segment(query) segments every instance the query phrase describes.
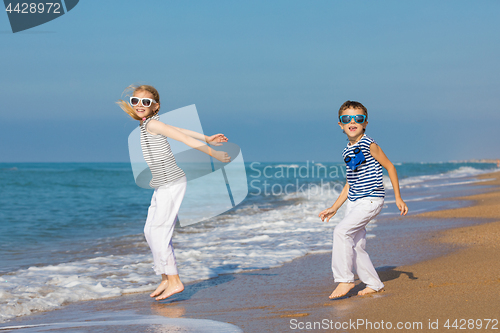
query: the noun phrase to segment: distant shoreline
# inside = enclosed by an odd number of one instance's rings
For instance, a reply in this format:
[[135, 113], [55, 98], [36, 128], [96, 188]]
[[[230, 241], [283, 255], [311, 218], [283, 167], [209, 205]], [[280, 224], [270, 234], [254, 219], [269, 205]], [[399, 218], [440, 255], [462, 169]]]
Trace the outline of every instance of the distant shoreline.
[[500, 159], [474, 159], [470, 160], [459, 160], [461, 161], [456, 160], [448, 161], [451, 163], [488, 163], [497, 164], [500, 160]]

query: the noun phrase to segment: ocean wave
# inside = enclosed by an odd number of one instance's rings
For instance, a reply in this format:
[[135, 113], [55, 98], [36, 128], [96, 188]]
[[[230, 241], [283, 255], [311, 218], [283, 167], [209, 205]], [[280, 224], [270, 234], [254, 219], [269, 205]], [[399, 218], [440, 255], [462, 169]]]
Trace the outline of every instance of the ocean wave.
[[288, 164], [290, 165], [284, 164], [280, 164], [273, 167], [276, 168], [299, 168], [299, 165], [297, 164]]
[[[415, 176], [402, 179], [399, 180], [400, 188], [411, 188], [423, 186], [423, 183], [426, 183], [425, 187], [440, 186], [448, 186], [461, 184], [463, 183], [452, 183], [447, 181], [457, 178], [471, 177], [496, 171], [499, 170], [495, 168], [491, 169], [480, 169], [468, 166], [461, 166], [461, 167], [441, 173], [435, 174]], [[392, 185], [388, 176], [384, 175], [383, 181], [385, 189], [392, 189]], [[433, 181], [444, 181], [440, 184], [429, 184]], [[481, 180], [472, 180], [467, 183], [478, 182]]]
[[[440, 195], [432, 195], [434, 196], [429, 196], [417, 197], [409, 199], [407, 199], [403, 200], [407, 203], [410, 202], [414, 202], [428, 200], [434, 199], [440, 197]], [[387, 204], [395, 203], [395, 200], [386, 200], [388, 199], [384, 200], [384, 203]]]

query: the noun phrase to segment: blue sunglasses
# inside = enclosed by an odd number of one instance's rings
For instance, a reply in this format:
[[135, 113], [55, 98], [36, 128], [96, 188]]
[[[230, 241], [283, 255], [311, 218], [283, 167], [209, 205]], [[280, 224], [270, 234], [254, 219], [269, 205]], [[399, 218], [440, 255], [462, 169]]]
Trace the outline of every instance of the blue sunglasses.
[[368, 116], [364, 115], [358, 114], [360, 115], [343, 115], [339, 117], [340, 122], [343, 124], [347, 124], [351, 122], [354, 117], [355, 122], [361, 124], [365, 122], [367, 117]]

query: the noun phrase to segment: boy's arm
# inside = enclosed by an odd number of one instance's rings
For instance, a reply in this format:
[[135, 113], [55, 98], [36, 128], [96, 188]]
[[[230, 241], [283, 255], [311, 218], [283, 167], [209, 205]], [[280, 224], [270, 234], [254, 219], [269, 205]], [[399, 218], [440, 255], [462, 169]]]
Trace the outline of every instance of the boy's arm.
[[401, 210], [401, 215], [406, 215], [408, 211], [408, 208], [406, 204], [402, 199], [400, 193], [399, 183], [396, 169], [394, 165], [390, 161], [380, 147], [375, 143], [370, 144], [370, 153], [388, 172], [391, 183], [393, 187], [397, 207]]
[[347, 199], [348, 195], [349, 187], [347, 180], [346, 183], [344, 187], [339, 196], [333, 205], [329, 208], [322, 211], [319, 215], [319, 216], [323, 222], [324, 221], [326, 217], [328, 223], [330, 219], [330, 218], [334, 216], [335, 215], [337, 211]]

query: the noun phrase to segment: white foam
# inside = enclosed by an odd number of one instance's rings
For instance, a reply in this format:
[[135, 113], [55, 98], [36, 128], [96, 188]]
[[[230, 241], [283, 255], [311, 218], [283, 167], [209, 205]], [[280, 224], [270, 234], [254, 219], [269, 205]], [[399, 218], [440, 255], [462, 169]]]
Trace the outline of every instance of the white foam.
[[288, 164], [290, 165], [284, 164], [280, 164], [273, 167], [276, 168], [299, 168], [299, 165], [297, 164]]
[[457, 185], [463, 185], [476, 183], [489, 181], [492, 179], [477, 179], [473, 180], [461, 181], [450, 182], [442, 184], [426, 184], [422, 186], [425, 187], [431, 187], [429, 188], [436, 187], [448, 186]]

